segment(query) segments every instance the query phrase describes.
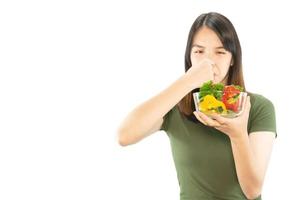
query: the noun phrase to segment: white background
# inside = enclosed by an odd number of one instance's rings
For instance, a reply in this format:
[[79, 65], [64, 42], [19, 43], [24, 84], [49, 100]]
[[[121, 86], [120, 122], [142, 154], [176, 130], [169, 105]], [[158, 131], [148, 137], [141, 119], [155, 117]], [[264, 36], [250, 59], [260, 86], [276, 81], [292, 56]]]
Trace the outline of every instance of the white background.
[[126, 147], [119, 147], [116, 137], [116, 129], [129, 111], [139, 104], [166, 88], [184, 73], [184, 52], [189, 29], [196, 17], [204, 12], [214, 11], [222, 13], [230, 19], [238, 32], [243, 52], [244, 73], [247, 89], [263, 95], [271, 100], [276, 107], [278, 137], [275, 144], [267, 175], [263, 192], [264, 200], [294, 199], [298, 197], [298, 181], [300, 177], [298, 155], [300, 149], [299, 140], [298, 116], [299, 108], [298, 101], [299, 36], [298, 21], [300, 17], [295, 1], [219, 1], [215, 0], [199, 1], [154, 0], [150, 1], [77, 1], [56, 0], [52, 1], [1, 1], [0, 6], [0, 200], [15, 199], [113, 199], [150, 200], [154, 199], [179, 200], [179, 189], [167, 134], [161, 131], [134, 145]]

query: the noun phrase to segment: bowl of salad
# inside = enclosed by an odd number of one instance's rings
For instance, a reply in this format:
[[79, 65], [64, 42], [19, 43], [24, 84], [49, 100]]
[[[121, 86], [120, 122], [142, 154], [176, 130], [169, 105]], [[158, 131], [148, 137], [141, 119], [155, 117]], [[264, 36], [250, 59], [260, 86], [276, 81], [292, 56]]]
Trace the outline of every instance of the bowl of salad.
[[193, 93], [193, 98], [196, 110], [204, 113], [209, 116], [213, 114], [218, 114], [224, 117], [231, 118], [237, 117], [242, 113], [244, 108], [247, 95], [244, 91], [243, 87], [236, 85], [227, 85], [225, 86], [221, 83], [213, 84], [213, 81], [208, 81], [201, 86], [198, 92]]

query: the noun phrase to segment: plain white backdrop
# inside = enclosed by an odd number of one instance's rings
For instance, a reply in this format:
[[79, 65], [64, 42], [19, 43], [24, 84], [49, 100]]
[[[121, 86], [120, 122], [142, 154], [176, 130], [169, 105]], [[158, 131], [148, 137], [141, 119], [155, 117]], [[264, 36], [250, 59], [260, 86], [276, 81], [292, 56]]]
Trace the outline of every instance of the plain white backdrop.
[[244, 73], [247, 90], [264, 95], [272, 101], [276, 110], [278, 138], [276, 140], [263, 191], [263, 200], [298, 199], [298, 181], [300, 177], [298, 154], [300, 149], [299, 122], [298, 86], [300, 32], [297, 26], [300, 16], [295, 1], [220, 1], [216, 0], [198, 1], [194, 0], [186, 1], [157, 0], [147, 1], [79, 1], [56, 0], [52, 1], [1, 1], [0, 6], [0, 200], [17, 199], [63, 199], [111, 199], [150, 200], [154, 199], [179, 200], [179, 189], [168, 137], [162, 130], [132, 146], [120, 147], [117, 142], [116, 133], [117, 128], [126, 115], [136, 106], [167, 87], [184, 73], [184, 52], [189, 29], [196, 17], [204, 12], [216, 11], [222, 13], [232, 21], [238, 33], [242, 47]]

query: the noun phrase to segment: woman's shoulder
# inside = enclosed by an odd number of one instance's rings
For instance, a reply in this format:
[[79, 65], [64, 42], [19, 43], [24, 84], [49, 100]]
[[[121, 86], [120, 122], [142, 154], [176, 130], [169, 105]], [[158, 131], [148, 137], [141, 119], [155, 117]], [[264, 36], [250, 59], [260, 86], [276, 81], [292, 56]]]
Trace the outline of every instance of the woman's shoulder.
[[251, 106], [252, 108], [252, 106], [256, 108], [259, 107], [273, 107], [273, 104], [271, 100], [262, 94], [255, 93], [247, 91], [247, 92], [250, 97]]
[[249, 95], [251, 99], [258, 101], [271, 101], [271, 100], [262, 94], [260, 94], [252, 92], [247, 91], [248, 96]]
[[248, 92], [248, 93], [250, 97], [251, 106], [249, 116], [248, 133], [259, 131], [271, 131], [276, 133], [276, 137], [277, 137], [276, 126], [276, 117], [274, 105], [270, 99], [261, 94], [254, 93]]

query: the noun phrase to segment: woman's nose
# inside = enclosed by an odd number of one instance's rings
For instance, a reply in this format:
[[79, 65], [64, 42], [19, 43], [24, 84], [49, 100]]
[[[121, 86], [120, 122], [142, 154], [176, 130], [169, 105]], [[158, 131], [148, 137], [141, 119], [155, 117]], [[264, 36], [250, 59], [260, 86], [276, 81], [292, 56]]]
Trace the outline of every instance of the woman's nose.
[[209, 51], [208, 50], [205, 54], [205, 58], [209, 59], [213, 61], [214, 61], [214, 55]]

